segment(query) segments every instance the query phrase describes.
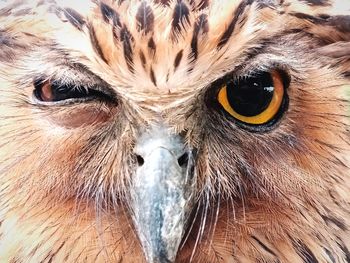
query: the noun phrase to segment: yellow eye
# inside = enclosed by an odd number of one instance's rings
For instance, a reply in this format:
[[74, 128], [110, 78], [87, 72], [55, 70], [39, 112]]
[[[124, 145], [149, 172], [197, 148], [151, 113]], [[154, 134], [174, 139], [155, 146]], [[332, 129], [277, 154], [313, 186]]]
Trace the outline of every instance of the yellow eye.
[[247, 124], [258, 125], [265, 124], [272, 120], [278, 113], [281, 107], [285, 93], [283, 81], [281, 74], [278, 71], [274, 70], [271, 72], [265, 72], [261, 73], [256, 76], [227, 82], [225, 84], [218, 93], [218, 100], [221, 105], [231, 116], [240, 121]]

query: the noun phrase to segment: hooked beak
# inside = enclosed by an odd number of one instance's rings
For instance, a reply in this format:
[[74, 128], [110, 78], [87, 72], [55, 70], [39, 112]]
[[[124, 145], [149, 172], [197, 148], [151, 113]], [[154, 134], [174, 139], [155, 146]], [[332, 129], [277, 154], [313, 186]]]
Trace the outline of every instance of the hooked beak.
[[193, 207], [194, 199], [195, 179], [194, 174], [194, 160], [192, 152], [185, 146], [181, 137], [177, 135], [171, 135], [163, 128], [157, 127], [141, 136], [135, 147], [135, 151], [138, 159], [138, 165], [135, 176], [133, 180], [132, 199], [133, 219], [144, 253], [148, 263], [157, 263], [174, 262], [182, 239], [186, 228], [187, 222]]

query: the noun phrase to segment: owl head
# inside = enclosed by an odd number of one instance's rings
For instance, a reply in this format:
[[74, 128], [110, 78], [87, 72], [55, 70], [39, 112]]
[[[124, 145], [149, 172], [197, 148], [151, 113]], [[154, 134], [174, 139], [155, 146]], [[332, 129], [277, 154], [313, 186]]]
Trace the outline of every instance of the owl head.
[[[108, 255], [119, 259], [127, 255], [136, 255], [142, 261], [142, 252], [148, 262], [219, 262], [215, 257], [246, 262], [256, 257], [264, 261], [297, 259], [306, 254], [322, 260], [329, 254], [344, 254], [350, 223], [350, 158], [349, 108], [346, 93], [349, 89], [350, 34], [349, 19], [350, 5], [344, 1], [278, 0], [260, 0], [98, 1], [48, 1], [2, 1], [0, 11], [0, 220], [11, 218], [28, 233], [35, 233], [37, 242], [47, 239], [46, 232], [33, 229], [33, 225], [44, 225], [54, 221], [59, 225], [54, 244], [79, 234], [94, 240], [102, 240]], [[18, 245], [23, 251], [31, 251], [19, 238]], [[267, 242], [274, 249], [265, 248], [261, 244]], [[133, 248], [128, 252], [126, 243]]]

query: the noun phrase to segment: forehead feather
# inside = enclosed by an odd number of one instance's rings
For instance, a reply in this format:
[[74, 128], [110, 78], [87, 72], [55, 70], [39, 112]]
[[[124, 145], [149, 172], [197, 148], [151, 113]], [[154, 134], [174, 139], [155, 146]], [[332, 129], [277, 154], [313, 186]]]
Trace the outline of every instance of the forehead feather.
[[86, 14], [86, 7], [83, 13], [78, 9], [70, 4], [60, 3], [63, 8], [64, 19], [76, 29], [74, 35], [77, 41], [73, 41], [64, 37], [65, 32], [60, 36], [58, 41], [73, 50], [83, 49], [82, 44], [78, 45], [82, 37], [90, 44], [92, 52], [83, 51], [90, 60], [109, 67], [122, 80], [124, 75], [128, 80], [132, 74], [132, 79], [140, 77], [145, 80], [141, 85], [171, 88], [173, 79], [176, 85], [187, 82], [182, 76], [188, 73], [192, 76], [202, 74], [206, 70], [196, 71], [196, 65], [208, 66], [207, 61], [213, 61], [211, 68], [215, 68], [215, 63], [226, 50], [221, 50], [222, 46], [230, 41], [233, 34], [242, 34], [242, 38], [235, 38], [236, 43], [235, 47], [230, 48], [231, 52], [238, 54], [243, 44], [254, 37], [254, 32], [262, 25], [255, 22], [257, 15], [248, 17], [247, 14], [258, 8], [259, 4], [252, 1], [234, 1], [230, 0], [212, 1], [169, 1], [166, 5], [152, 1], [137, 1], [133, 0], [120, 2], [92, 2]]
[[[192, 91], [203, 86], [225, 72], [232, 70], [240, 57], [247, 49], [257, 47], [259, 39], [273, 37], [276, 32], [282, 32], [284, 28], [291, 27], [292, 19], [286, 24], [285, 13], [299, 13], [302, 8], [308, 8], [308, 13], [317, 15], [326, 8], [330, 9], [330, 1], [319, 1], [237, 0], [199, 0], [159, 1], [155, 0], [105, 1], [83, 1], [48, 0], [44, 1], [29, 1], [25, 4], [19, 4], [26, 1], [13, 1], [23, 8], [30, 4], [36, 12], [31, 19], [41, 20], [41, 25], [27, 28], [38, 35], [46, 36], [93, 71], [116, 86], [128, 88], [128, 93], [132, 94], [133, 89], [138, 91], [150, 89], [171, 92], [177, 89], [182, 92], [187, 89]], [[42, 6], [48, 6], [49, 16], [39, 12]], [[294, 25], [301, 27], [299, 19]], [[307, 16], [304, 20], [309, 23]]]

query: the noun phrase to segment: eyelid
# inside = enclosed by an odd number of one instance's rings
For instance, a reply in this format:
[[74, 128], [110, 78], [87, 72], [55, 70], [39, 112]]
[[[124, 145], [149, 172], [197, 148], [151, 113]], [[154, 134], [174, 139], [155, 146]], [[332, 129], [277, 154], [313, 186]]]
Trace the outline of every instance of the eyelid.
[[78, 65], [79, 70], [74, 68], [65, 68], [64, 70], [60, 70], [56, 73], [48, 75], [44, 73], [39, 75], [38, 77], [34, 78], [34, 83], [43, 82], [49, 80], [60, 85], [67, 85], [79, 87], [84, 87], [103, 93], [112, 98], [115, 99], [118, 97], [116, 91], [105, 81], [81, 65]]
[[[66, 80], [43, 78], [39, 78], [34, 81], [34, 89], [32, 99], [35, 104], [48, 105], [65, 105], [75, 103], [80, 103], [94, 100], [95, 99], [100, 99], [112, 102], [116, 102], [116, 97], [114, 93], [108, 88], [95, 85], [83, 85], [80, 83], [71, 82]], [[49, 99], [39, 99], [43, 97], [42, 91], [48, 84], [52, 90], [58, 92], [59, 95], [59, 90], [64, 95], [66, 89], [67, 94], [67, 98], [57, 99], [53, 97], [51, 99], [50, 94], [45, 94], [43, 95]], [[70, 92], [73, 93], [72, 97], [68, 97]], [[81, 94], [79, 94], [79, 90], [82, 90]], [[74, 92], [76, 92], [75, 95], [74, 97]]]

